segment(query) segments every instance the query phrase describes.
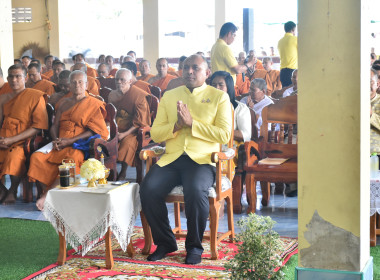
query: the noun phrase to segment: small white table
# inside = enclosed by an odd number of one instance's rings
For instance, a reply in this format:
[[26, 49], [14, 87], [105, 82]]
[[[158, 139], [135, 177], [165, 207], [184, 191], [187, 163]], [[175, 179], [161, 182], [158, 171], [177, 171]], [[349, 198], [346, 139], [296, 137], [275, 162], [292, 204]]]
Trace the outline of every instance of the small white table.
[[111, 231], [118, 241], [123, 251], [128, 250], [129, 256], [134, 256], [134, 251], [133, 246], [129, 243], [135, 223], [136, 218], [141, 209], [139, 193], [139, 185], [136, 183], [131, 183], [119, 186], [109, 184], [105, 185], [99, 185], [96, 189], [87, 188], [87, 183], [66, 189], [55, 188], [48, 191], [44, 206], [43, 214], [56, 230], [59, 236], [60, 247], [58, 258], [58, 264], [63, 265], [66, 260], [66, 240], [76, 251], [80, 251], [84, 256], [104, 235], [106, 246], [106, 268], [112, 269], [113, 265], [113, 259], [111, 245]]

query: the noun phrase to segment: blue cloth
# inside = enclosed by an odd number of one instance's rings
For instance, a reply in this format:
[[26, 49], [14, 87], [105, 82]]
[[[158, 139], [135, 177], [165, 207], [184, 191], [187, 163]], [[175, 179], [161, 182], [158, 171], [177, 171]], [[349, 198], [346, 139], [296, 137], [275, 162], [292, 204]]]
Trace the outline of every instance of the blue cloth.
[[89, 146], [92, 139], [100, 138], [101, 137], [99, 134], [95, 134], [87, 139], [81, 139], [75, 142], [72, 147], [75, 149], [78, 149], [83, 151], [84, 153], [84, 158], [85, 160], [89, 158]]

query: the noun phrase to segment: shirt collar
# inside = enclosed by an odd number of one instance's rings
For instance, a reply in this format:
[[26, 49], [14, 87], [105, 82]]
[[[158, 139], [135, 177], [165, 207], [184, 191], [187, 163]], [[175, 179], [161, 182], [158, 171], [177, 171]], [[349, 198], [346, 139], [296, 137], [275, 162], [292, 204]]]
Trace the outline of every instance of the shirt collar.
[[192, 93], [191, 91], [190, 93], [190, 90], [185, 86], [186, 91], [188, 94], [197, 95], [204, 91], [207, 87], [208, 86], [205, 82], [202, 86], [194, 88]]

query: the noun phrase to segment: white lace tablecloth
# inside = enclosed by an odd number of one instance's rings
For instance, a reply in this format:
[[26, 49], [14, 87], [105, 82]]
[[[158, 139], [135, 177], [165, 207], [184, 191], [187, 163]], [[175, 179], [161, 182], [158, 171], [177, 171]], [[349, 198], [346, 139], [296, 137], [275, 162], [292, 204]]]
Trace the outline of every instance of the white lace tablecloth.
[[376, 212], [380, 214], [380, 179], [371, 179], [370, 182], [370, 216], [374, 215]]
[[48, 191], [44, 206], [43, 214], [58, 232], [65, 236], [66, 241], [77, 251], [81, 251], [83, 256], [102, 238], [103, 238], [109, 227], [119, 243], [123, 251], [126, 251], [130, 239], [134, 228], [136, 218], [141, 208], [139, 193], [139, 185], [136, 183], [131, 183], [127, 185], [117, 186], [108, 184], [93, 190], [87, 188], [87, 184], [80, 185], [69, 189], [62, 189], [56, 188]]

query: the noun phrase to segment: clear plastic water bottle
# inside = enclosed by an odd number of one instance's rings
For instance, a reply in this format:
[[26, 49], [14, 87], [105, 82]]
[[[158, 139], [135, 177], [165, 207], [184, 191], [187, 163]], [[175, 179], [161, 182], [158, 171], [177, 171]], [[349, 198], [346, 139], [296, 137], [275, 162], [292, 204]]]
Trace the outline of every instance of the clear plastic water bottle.
[[377, 153], [372, 153], [370, 159], [370, 177], [372, 178], [376, 178], [378, 176], [379, 166], [379, 159], [377, 155]]

